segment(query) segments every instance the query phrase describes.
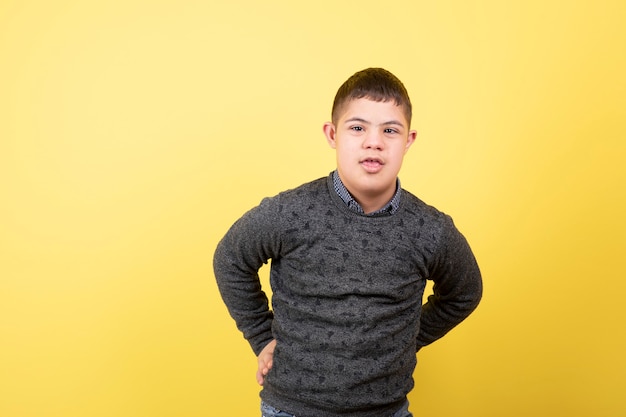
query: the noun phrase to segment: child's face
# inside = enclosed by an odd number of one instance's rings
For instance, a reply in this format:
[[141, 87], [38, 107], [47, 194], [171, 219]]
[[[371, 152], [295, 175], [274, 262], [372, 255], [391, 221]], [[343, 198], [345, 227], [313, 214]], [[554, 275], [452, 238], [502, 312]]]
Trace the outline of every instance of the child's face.
[[397, 106], [394, 101], [378, 102], [364, 98], [352, 100], [344, 105], [343, 114], [339, 115], [336, 125], [329, 122], [324, 125], [324, 132], [331, 147], [336, 150], [337, 166], [340, 177], [346, 187], [359, 202], [366, 200], [391, 198], [395, 192], [396, 180], [405, 154], [416, 138], [416, 131], [410, 131], [402, 106]]

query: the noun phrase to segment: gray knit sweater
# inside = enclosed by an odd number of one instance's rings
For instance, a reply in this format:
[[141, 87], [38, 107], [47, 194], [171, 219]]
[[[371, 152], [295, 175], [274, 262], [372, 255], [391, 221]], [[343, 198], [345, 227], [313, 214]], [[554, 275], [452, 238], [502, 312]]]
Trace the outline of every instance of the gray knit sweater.
[[[303, 417], [377, 417], [389, 415], [400, 407], [413, 385], [412, 375], [416, 364], [416, 351], [443, 336], [472, 312], [481, 298], [482, 284], [480, 272], [470, 248], [449, 217], [402, 189], [400, 209], [395, 214], [375, 217], [360, 215], [347, 207], [333, 189], [330, 175], [267, 199], [236, 222], [218, 245], [214, 258], [214, 269], [220, 291], [229, 312], [257, 355], [273, 339], [277, 340], [273, 367], [266, 379], [261, 394], [263, 400], [275, 407]], [[270, 281], [273, 293], [271, 311], [258, 279], [258, 269], [271, 259]], [[434, 281], [434, 293], [423, 306], [422, 297], [427, 278]]]

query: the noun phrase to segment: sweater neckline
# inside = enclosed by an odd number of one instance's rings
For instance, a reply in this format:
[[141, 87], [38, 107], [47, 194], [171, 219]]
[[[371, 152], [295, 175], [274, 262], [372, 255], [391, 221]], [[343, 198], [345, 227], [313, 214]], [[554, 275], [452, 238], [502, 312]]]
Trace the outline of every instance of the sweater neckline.
[[[370, 219], [383, 220], [389, 218], [393, 218], [399, 214], [404, 198], [404, 190], [400, 188], [397, 190], [398, 198], [397, 208], [393, 213], [387, 212], [377, 212], [373, 214], [367, 214], [361, 213], [349, 207], [344, 200], [343, 200], [335, 189], [333, 177], [334, 170], [327, 176], [326, 181], [327, 189], [333, 202], [338, 206], [341, 211], [349, 214], [354, 217], [365, 219]], [[399, 182], [398, 183], [398, 187], [400, 187]]]

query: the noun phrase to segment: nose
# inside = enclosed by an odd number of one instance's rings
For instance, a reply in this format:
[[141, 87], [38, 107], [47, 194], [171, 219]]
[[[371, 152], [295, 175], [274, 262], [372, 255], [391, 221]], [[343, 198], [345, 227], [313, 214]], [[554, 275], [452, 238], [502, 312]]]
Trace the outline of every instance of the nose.
[[363, 147], [366, 149], [382, 150], [384, 146], [384, 139], [382, 133], [375, 130], [370, 130], [364, 137]]

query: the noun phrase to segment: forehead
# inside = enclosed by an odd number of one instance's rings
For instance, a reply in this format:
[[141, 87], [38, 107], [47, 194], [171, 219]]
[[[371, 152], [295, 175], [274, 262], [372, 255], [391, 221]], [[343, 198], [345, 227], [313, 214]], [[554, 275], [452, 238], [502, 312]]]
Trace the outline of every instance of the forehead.
[[358, 98], [346, 101], [341, 107], [338, 116], [337, 124], [350, 119], [357, 118], [374, 123], [386, 123], [392, 121], [399, 122], [405, 126], [408, 126], [405, 110], [402, 105], [397, 105], [394, 100], [380, 101], [376, 101], [366, 98]]

